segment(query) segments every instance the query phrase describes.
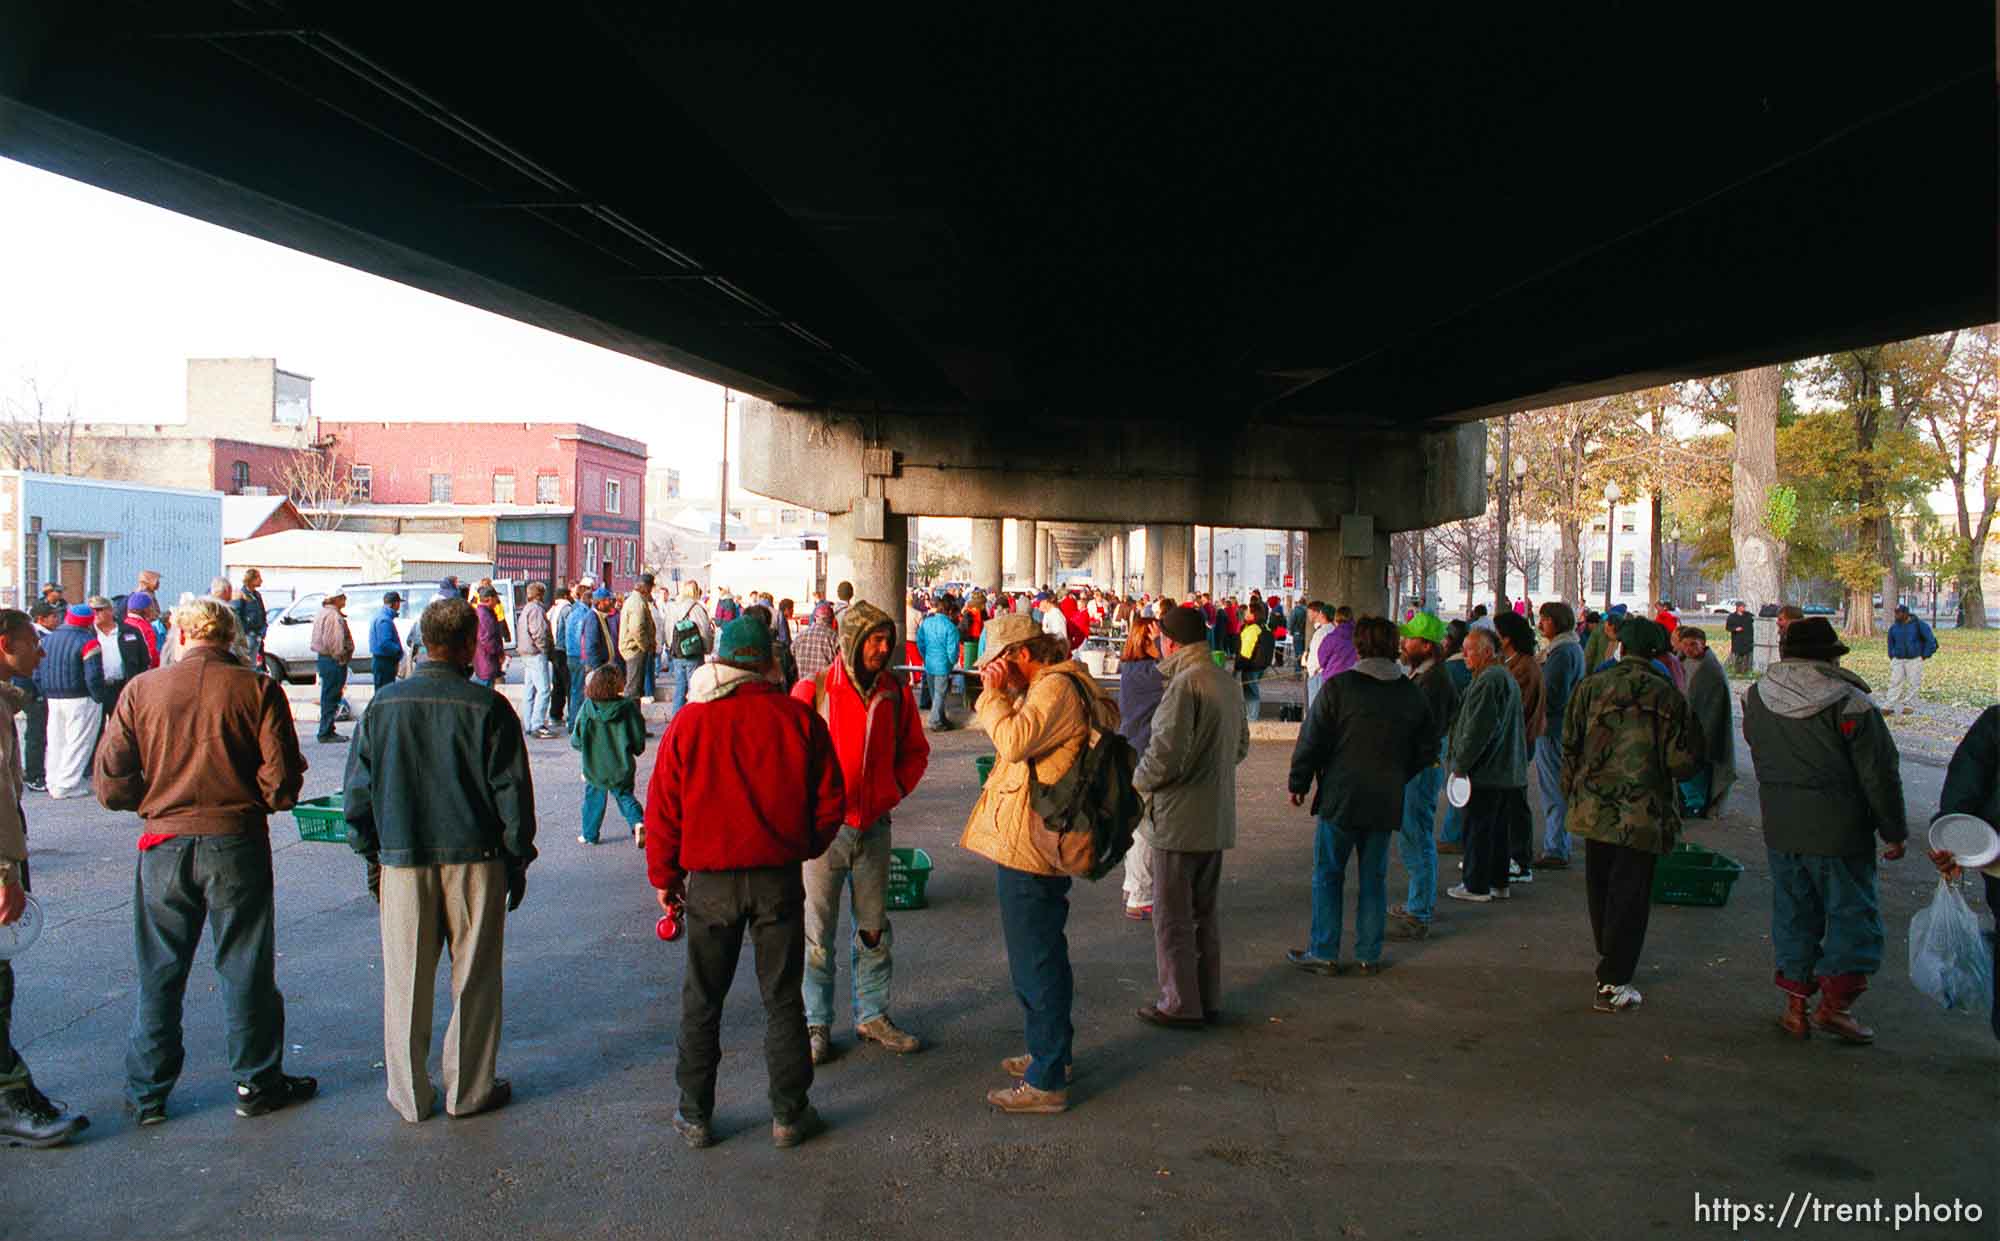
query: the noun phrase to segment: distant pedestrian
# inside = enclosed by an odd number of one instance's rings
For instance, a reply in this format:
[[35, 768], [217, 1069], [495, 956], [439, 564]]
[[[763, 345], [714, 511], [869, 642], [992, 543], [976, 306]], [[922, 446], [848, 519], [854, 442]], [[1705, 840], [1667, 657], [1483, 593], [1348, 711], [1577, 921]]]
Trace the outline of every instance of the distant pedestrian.
[[91, 640], [83, 649], [86, 683], [91, 693], [102, 705], [107, 718], [126, 685], [151, 667], [146, 643], [136, 624], [116, 621], [109, 599], [97, 595], [90, 600], [93, 612], [93, 628]]
[[199, 598], [175, 610], [183, 653], [171, 666], [134, 679], [107, 722], [95, 765], [95, 796], [108, 811], [137, 811], [146, 831], [140, 836], [134, 909], [139, 995], [126, 1062], [128, 1104], [141, 1126], [161, 1123], [183, 1065], [182, 1000], [204, 926], [210, 929], [226, 1015], [238, 1116], [253, 1117], [314, 1097], [315, 1079], [284, 1074], [284, 1003], [275, 981], [275, 916], [269, 816], [295, 805], [306, 770], [284, 688], [237, 661], [229, 650], [237, 638], [234, 611], [218, 601]]
[[1890, 670], [1890, 685], [1881, 707], [1882, 714], [1889, 715], [1899, 708], [1904, 715], [1912, 715], [1921, 695], [1924, 663], [1938, 652], [1939, 647], [1934, 632], [1924, 620], [1913, 615], [1907, 605], [1897, 604], [1894, 610], [1894, 621], [1886, 635]]
[[688, 699], [661, 740], [647, 796], [645, 832], [648, 876], [663, 913], [684, 902], [687, 947], [676, 1075], [680, 1097], [672, 1125], [691, 1148], [711, 1145], [723, 1006], [735, 975], [746, 935], [754, 947], [756, 977], [766, 1015], [764, 1046], [774, 1145], [793, 1148], [824, 1128], [808, 1094], [814, 1077], [803, 993], [805, 951], [803, 862], [823, 854], [840, 831], [846, 807], [842, 771], [826, 722], [810, 708], [775, 685], [771, 636], [757, 619], [740, 617], [717, 634], [715, 658], [691, 677]]
[[637, 700], [650, 693], [651, 668], [657, 658], [660, 645], [651, 607], [651, 598], [655, 580], [651, 573], [641, 573], [623, 603], [618, 624], [617, 655], [623, 660], [626, 680], [624, 692], [627, 697]]
[[1542, 804], [1544, 823], [1539, 853], [1532, 862], [1533, 869], [1565, 869], [1569, 864], [1572, 840], [1566, 829], [1566, 801], [1562, 791], [1560, 742], [1564, 717], [1569, 699], [1585, 675], [1584, 650], [1574, 631], [1574, 612], [1567, 603], [1558, 600], [1542, 603], [1538, 618], [1539, 633], [1546, 641], [1537, 654], [1546, 726], [1532, 742], [1532, 761]]
[[1682, 818], [1703, 819], [1716, 815], [1736, 779], [1733, 710], [1733, 699], [1722, 665], [1708, 646], [1704, 629], [1684, 623], [1673, 635], [1687, 673], [1687, 700], [1701, 728], [1705, 749], [1702, 769], [1680, 783]]
[[474, 598], [476, 632], [472, 679], [477, 684], [489, 688], [504, 683], [507, 640], [507, 627], [502, 619], [497, 591], [489, 583], [477, 588]]
[[[1118, 703], [1121, 717], [1120, 732], [1133, 747], [1135, 754], [1144, 755], [1150, 743], [1153, 721], [1166, 686], [1161, 666], [1163, 650], [1159, 620], [1148, 617], [1136, 618], [1120, 654]], [[1150, 848], [1145, 843], [1142, 835], [1126, 853], [1122, 886], [1126, 918], [1142, 921], [1152, 917], [1155, 887]]]
[[547, 612], [549, 675], [549, 702], [548, 723], [553, 728], [566, 728], [570, 701], [570, 678], [569, 655], [566, 643], [566, 623], [569, 612], [576, 605], [570, 589], [559, 582], [555, 586]]
[[1469, 779], [1470, 797], [1465, 809], [1463, 880], [1445, 893], [1453, 899], [1481, 903], [1510, 897], [1507, 803], [1526, 786], [1524, 726], [1519, 685], [1499, 661], [1499, 642], [1493, 628], [1473, 626], [1464, 639], [1465, 662], [1472, 676], [1464, 693], [1448, 747], [1450, 770]]
[[1354, 624], [1357, 664], [1324, 685], [1294, 747], [1287, 783], [1293, 806], [1303, 805], [1310, 792], [1315, 820], [1310, 945], [1286, 952], [1286, 959], [1297, 968], [1328, 975], [1340, 974], [1345, 873], [1351, 856], [1358, 864], [1354, 949], [1359, 971], [1366, 976], [1379, 970], [1387, 916], [1386, 877], [1390, 840], [1402, 825], [1406, 786], [1416, 774], [1436, 761], [1436, 717], [1430, 700], [1397, 666], [1399, 638], [1394, 622], [1371, 616]]
[[[1781, 657], [1745, 695], [1743, 729], [1755, 765], [1763, 829], [1772, 873], [1772, 941], [1777, 963], [1776, 984], [1788, 999], [1780, 1028], [1801, 1040], [1815, 1027], [1849, 1043], [1872, 1043], [1874, 1032], [1854, 1019], [1850, 1011], [1881, 964], [1886, 940], [1879, 904], [1875, 839], [1886, 842], [1881, 861], [1901, 859], [1908, 834], [1898, 749], [1862, 678], [1838, 666], [1847, 649], [1824, 617], [1809, 617], [1790, 622], [1781, 641]], [[1807, 1003], [1816, 992], [1821, 1002], [1808, 1017]]]
[[681, 583], [680, 597], [667, 611], [667, 628], [661, 639], [667, 658], [667, 674], [670, 679], [670, 700], [673, 712], [677, 712], [686, 702], [692, 676], [700, 668], [714, 648], [715, 625], [701, 600], [701, 588], [698, 582], [691, 579]]
[[1698, 769], [1705, 751], [1700, 727], [1685, 699], [1650, 662], [1669, 645], [1665, 628], [1637, 616], [1620, 629], [1624, 655], [1616, 667], [1582, 682], [1568, 700], [1560, 741], [1562, 792], [1568, 807], [1567, 829], [1584, 839], [1588, 911], [1597, 955], [1593, 1008], [1613, 1014], [1638, 1008], [1644, 998], [1633, 982], [1649, 921], [1654, 873], [1660, 856], [1673, 850], [1681, 828], [1676, 782]]
[[1274, 657], [1275, 643], [1268, 626], [1268, 614], [1262, 600], [1255, 600], [1247, 608], [1245, 621], [1235, 639], [1235, 670], [1240, 683], [1240, 692], [1247, 721], [1254, 722], [1261, 718], [1262, 692], [1261, 682]]
[[345, 773], [343, 799], [350, 847], [370, 862], [379, 909], [387, 1099], [397, 1113], [412, 1124], [428, 1118], [438, 1098], [425, 1066], [432, 1038], [435, 977], [441, 951], [450, 954], [452, 1014], [443, 1049], [444, 1110], [459, 1118], [497, 1109], [511, 1100], [511, 1083], [495, 1074], [501, 1027], [505, 915], [525, 899], [528, 867], [537, 857], [535, 800], [524, 737], [513, 707], [500, 693], [471, 679], [481, 622], [464, 599], [445, 594], [426, 607], [419, 622], [427, 658], [409, 677], [376, 695], [359, 723]]
[[85, 659], [86, 647], [95, 648], [93, 609], [85, 602], [68, 606], [63, 625], [43, 640], [45, 657], [34, 678], [48, 705], [46, 773], [49, 797], [60, 800], [85, 795], [90, 789], [92, 759], [104, 718], [102, 701], [91, 694]]
[[[1546, 732], [1546, 706], [1540, 666], [1534, 659], [1537, 645], [1535, 629], [1522, 614], [1506, 611], [1495, 615], [1493, 631], [1500, 636], [1502, 661], [1520, 689], [1523, 715], [1523, 743], [1531, 755]], [[1532, 883], [1535, 852], [1533, 811], [1524, 788], [1509, 791], [1505, 796], [1510, 882]]]
[[1737, 677], [1747, 677], [1752, 669], [1755, 641], [1755, 618], [1751, 616], [1746, 603], [1738, 599], [1733, 610], [1725, 619], [1724, 628], [1729, 637], [1730, 647], [1729, 672]]
[[406, 651], [397, 622], [403, 602], [400, 592], [392, 590], [384, 593], [382, 606], [371, 621], [369, 643], [371, 674], [374, 691], [378, 693], [396, 681]]
[[953, 727], [948, 714], [947, 705], [954, 671], [960, 664], [963, 648], [955, 617], [956, 603], [947, 598], [918, 624], [915, 637], [931, 702], [929, 725], [932, 732], [945, 732]]
[[529, 583], [526, 589], [526, 599], [516, 618], [516, 652], [522, 659], [524, 692], [523, 726], [529, 735], [539, 739], [550, 739], [555, 735], [550, 726], [551, 694], [551, 669], [549, 654], [552, 646], [547, 609], [543, 602], [546, 595], [546, 586], [538, 581]]
[[1217, 906], [1224, 852], [1236, 844], [1236, 768], [1249, 754], [1249, 734], [1236, 683], [1210, 657], [1199, 615], [1188, 609], [1174, 609], [1161, 626], [1159, 676], [1165, 684], [1132, 780], [1134, 789], [1148, 801], [1149, 813], [1133, 848], [1147, 851], [1152, 879], [1157, 984], [1156, 999], [1136, 1012], [1140, 1020], [1167, 1027], [1197, 1028], [1220, 1021], [1222, 1010], [1222, 941]]
[[268, 611], [261, 593], [262, 576], [258, 569], [250, 568], [243, 571], [240, 587], [233, 602], [233, 607], [238, 619], [240, 634], [250, 653], [252, 666], [261, 668], [262, 653], [268, 626]]
[[1436, 912], [1438, 843], [1435, 833], [1439, 795], [1444, 777], [1445, 742], [1459, 711], [1460, 693], [1451, 671], [1446, 655], [1447, 626], [1433, 614], [1419, 611], [1400, 627], [1402, 661], [1408, 676], [1423, 695], [1430, 714], [1432, 761], [1418, 769], [1404, 786], [1398, 851], [1409, 879], [1405, 901], [1389, 906], [1387, 932], [1389, 939], [1425, 939]]
[[587, 681], [585, 699], [577, 710], [571, 737], [572, 748], [580, 752], [585, 786], [579, 844], [597, 845], [608, 799], [616, 802], [630, 829], [635, 846], [644, 847], [643, 808], [634, 795], [637, 757], [644, 753], [647, 731], [639, 703], [623, 696], [624, 672], [617, 664], [605, 664], [593, 671]]
[[[24, 914], [30, 883], [25, 815], [22, 809], [22, 768], [13, 717], [28, 701], [19, 684], [31, 681], [42, 658], [39, 632], [29, 615], [14, 609], [0, 609], [0, 672], [13, 683], [0, 686], [0, 926], [14, 926]], [[14, 984], [12, 960], [0, 959], [0, 1141], [40, 1149], [60, 1146], [88, 1126], [88, 1119], [53, 1102], [36, 1086], [27, 1064], [11, 1042]]]
[[343, 611], [346, 599], [345, 590], [336, 589], [325, 597], [313, 625], [310, 644], [316, 658], [320, 711], [317, 740], [322, 743], [345, 743], [349, 738], [337, 733], [335, 726], [353, 654], [354, 641]]
[[794, 643], [800, 681], [815, 681], [838, 656], [838, 635], [835, 610], [831, 604], [822, 601], [814, 607], [809, 626]]

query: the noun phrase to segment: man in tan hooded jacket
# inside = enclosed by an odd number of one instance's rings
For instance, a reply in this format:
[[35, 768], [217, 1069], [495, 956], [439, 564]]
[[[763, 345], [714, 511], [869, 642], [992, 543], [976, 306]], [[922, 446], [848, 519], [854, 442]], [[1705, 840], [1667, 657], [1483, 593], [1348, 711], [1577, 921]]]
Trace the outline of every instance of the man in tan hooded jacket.
[[1031, 803], [1035, 788], [1055, 784], [1080, 759], [1094, 735], [1118, 729], [1119, 707], [1071, 657], [1067, 642], [1044, 634], [1033, 619], [1017, 612], [987, 622], [987, 653], [979, 662], [982, 690], [976, 714], [996, 749], [996, 760], [959, 844], [996, 863], [998, 896], [1013, 985], [1025, 1011], [1028, 1054], [1004, 1059], [1002, 1069], [1019, 1080], [1014, 1087], [989, 1091], [987, 1101], [1006, 1112], [1054, 1113], [1066, 1110], [1073, 1035], [1071, 1020], [1073, 981], [1064, 931], [1072, 876], [1090, 861], [1071, 854], [1074, 846], [1090, 847], [1087, 837], [1052, 834]]

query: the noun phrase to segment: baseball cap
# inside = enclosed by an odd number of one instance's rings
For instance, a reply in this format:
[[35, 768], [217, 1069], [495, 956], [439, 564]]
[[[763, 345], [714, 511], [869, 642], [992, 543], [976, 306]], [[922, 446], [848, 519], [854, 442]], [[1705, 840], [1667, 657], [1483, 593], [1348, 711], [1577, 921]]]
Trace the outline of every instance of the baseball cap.
[[979, 657], [976, 667], [982, 668], [1004, 656], [1009, 650], [1042, 634], [1044, 630], [1031, 617], [1017, 613], [1007, 613], [987, 622], [984, 632], [987, 651]]

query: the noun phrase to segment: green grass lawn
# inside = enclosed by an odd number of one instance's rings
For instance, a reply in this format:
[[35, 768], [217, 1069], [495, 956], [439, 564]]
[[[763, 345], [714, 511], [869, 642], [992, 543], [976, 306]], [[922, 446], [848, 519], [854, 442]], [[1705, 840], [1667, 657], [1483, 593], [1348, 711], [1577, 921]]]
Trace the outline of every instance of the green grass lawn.
[[[1925, 664], [1922, 698], [1929, 702], [1981, 709], [2000, 701], [2000, 630], [1937, 630], [1939, 652]], [[1859, 674], [1878, 692], [1887, 691], [1890, 673], [1884, 634], [1866, 638], [1844, 638], [1854, 649], [1841, 660], [1842, 666]]]

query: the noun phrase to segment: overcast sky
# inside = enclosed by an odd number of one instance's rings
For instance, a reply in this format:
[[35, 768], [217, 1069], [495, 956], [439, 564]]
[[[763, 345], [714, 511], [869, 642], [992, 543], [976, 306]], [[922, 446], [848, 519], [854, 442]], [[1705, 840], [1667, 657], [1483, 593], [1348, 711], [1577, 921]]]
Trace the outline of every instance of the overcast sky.
[[720, 453], [721, 389], [696, 379], [0, 158], [0, 394], [15, 395], [26, 376], [75, 399], [83, 419], [173, 423], [185, 420], [185, 359], [200, 356], [272, 356], [284, 368], [314, 377], [315, 410], [326, 419], [513, 421], [580, 421], [648, 442], [655, 465], [681, 468], [684, 493], [713, 495]]

